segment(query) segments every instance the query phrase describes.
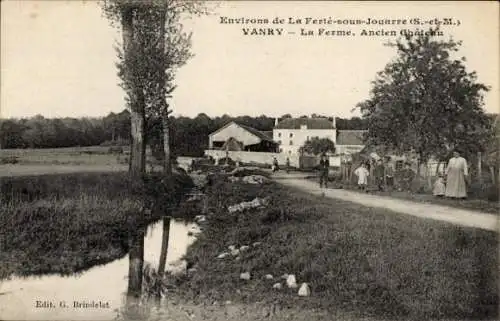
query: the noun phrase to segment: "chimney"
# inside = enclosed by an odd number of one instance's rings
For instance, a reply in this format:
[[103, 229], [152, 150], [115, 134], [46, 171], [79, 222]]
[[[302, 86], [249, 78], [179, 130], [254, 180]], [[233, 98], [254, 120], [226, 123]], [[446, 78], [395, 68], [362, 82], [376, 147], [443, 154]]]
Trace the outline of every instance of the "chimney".
[[337, 129], [336, 128], [336, 118], [334, 115], [333, 118], [332, 122], [333, 128]]
[[275, 118], [275, 122], [274, 126], [277, 127], [278, 123], [278, 118]]

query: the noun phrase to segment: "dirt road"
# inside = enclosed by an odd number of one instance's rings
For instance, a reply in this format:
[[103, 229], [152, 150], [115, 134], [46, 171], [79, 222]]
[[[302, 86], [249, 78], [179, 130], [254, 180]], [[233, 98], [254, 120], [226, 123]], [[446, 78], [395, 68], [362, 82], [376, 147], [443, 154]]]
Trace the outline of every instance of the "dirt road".
[[288, 177], [286, 174], [275, 175], [275, 180], [284, 185], [294, 187], [307, 192], [320, 195], [324, 192], [325, 197], [333, 198], [356, 203], [366, 206], [384, 208], [399, 213], [416, 216], [426, 219], [430, 219], [449, 222], [458, 225], [478, 228], [493, 231], [500, 232], [500, 226], [498, 216], [491, 214], [439, 205], [413, 202], [384, 196], [367, 194], [340, 189], [320, 189], [317, 182], [310, 181], [296, 175]]

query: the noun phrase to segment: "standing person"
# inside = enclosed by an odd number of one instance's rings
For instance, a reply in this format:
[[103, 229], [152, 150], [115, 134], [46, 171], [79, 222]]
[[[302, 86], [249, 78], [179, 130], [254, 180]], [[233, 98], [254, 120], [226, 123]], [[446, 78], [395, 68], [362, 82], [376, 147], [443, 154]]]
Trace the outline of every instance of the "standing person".
[[277, 172], [279, 169], [278, 161], [276, 157], [274, 157], [273, 160], [273, 172]]
[[462, 157], [461, 157], [459, 152], [456, 149], [453, 153], [453, 157], [449, 160], [448, 165], [446, 171], [446, 187], [445, 196], [452, 198], [467, 198], [466, 179], [468, 175], [468, 169], [466, 160]]
[[329, 165], [330, 167], [329, 161], [325, 154], [322, 154], [319, 165], [320, 171], [320, 188], [324, 186], [326, 189], [327, 187], [328, 177]]
[[446, 188], [444, 178], [442, 173], [439, 173], [439, 174], [438, 178], [434, 184], [433, 193], [433, 195], [440, 198], [444, 196]]
[[402, 179], [401, 183], [402, 190], [406, 191], [411, 194], [411, 188], [413, 180], [415, 177], [415, 173], [411, 168], [411, 164], [409, 163], [405, 163], [405, 167], [402, 173]]
[[368, 181], [369, 172], [367, 168], [365, 163], [362, 163], [354, 172], [354, 173], [358, 178], [358, 187], [365, 192]]
[[288, 156], [286, 159], [286, 172], [289, 173], [290, 169], [290, 160]]
[[394, 185], [394, 170], [392, 164], [390, 163], [391, 159], [392, 158], [388, 157], [385, 169], [385, 174], [386, 182], [385, 182], [387, 187], [392, 190], [392, 189]]
[[381, 191], [385, 190], [384, 189], [384, 175], [385, 170], [384, 165], [382, 159], [379, 159], [377, 162], [376, 166], [374, 168], [374, 172], [373, 172], [378, 190]]

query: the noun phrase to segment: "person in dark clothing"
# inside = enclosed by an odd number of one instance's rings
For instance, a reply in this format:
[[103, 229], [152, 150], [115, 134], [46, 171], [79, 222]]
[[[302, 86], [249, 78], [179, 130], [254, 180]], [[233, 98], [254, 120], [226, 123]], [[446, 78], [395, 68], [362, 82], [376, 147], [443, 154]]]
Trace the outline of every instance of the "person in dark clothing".
[[407, 163], [406, 163], [404, 169], [402, 173], [401, 188], [404, 191], [408, 191], [406, 192], [411, 193], [411, 189], [412, 183], [415, 177], [415, 173], [411, 168], [411, 164]]
[[278, 161], [276, 157], [274, 157], [273, 160], [273, 170], [271, 171], [276, 172], [280, 169], [279, 168]]
[[392, 158], [388, 157], [386, 161], [385, 171], [386, 181], [385, 183], [386, 187], [387, 188], [392, 190], [394, 185], [394, 171], [393, 167], [390, 162]]
[[385, 170], [384, 165], [381, 159], [379, 160], [378, 160], [376, 165], [374, 168], [374, 172], [373, 172], [377, 187], [379, 191], [383, 191], [384, 189], [384, 175]]
[[290, 169], [290, 160], [287, 156], [286, 161], [286, 173], [289, 173]]
[[330, 167], [329, 161], [325, 154], [322, 154], [319, 165], [320, 173], [320, 188], [324, 186], [326, 189], [327, 187], [328, 177], [329, 165]]

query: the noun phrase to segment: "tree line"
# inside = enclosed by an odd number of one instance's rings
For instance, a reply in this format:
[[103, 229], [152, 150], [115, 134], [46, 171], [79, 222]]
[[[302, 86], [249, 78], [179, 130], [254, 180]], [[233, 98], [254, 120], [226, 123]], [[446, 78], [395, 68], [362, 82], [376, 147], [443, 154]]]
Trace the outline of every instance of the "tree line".
[[[40, 115], [29, 118], [17, 119], [0, 119], [0, 146], [5, 149], [50, 148], [105, 145], [128, 145], [130, 141], [131, 123], [129, 110], [124, 110], [119, 113], [111, 113], [104, 117], [96, 118], [46, 118]], [[257, 117], [245, 116], [234, 117], [227, 115], [212, 117], [200, 112], [196, 117], [170, 116], [170, 143], [172, 151], [175, 155], [192, 156], [202, 156], [204, 151], [208, 146], [208, 135], [232, 121], [263, 131], [272, 131], [275, 123], [275, 118], [262, 115]], [[159, 118], [149, 117], [146, 126], [148, 144], [154, 147], [162, 145], [162, 124]], [[342, 129], [366, 129], [366, 121], [358, 117], [348, 118], [336, 118], [337, 128]], [[279, 120], [292, 117], [289, 113], [279, 117]], [[309, 117], [317, 117], [332, 118], [315, 114]]]

